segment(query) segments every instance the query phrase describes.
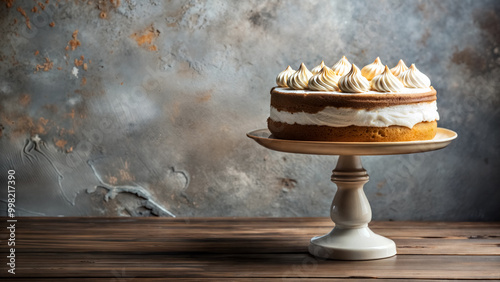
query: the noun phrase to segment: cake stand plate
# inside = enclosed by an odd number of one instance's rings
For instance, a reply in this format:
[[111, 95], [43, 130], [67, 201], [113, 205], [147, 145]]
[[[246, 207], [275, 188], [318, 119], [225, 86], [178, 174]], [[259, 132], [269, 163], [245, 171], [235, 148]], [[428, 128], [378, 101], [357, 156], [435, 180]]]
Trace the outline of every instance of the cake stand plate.
[[439, 127], [436, 136], [432, 140], [400, 142], [331, 142], [287, 140], [273, 138], [270, 132], [266, 129], [255, 130], [246, 134], [261, 145], [269, 149], [283, 152], [322, 155], [339, 155], [338, 162], [332, 174], [331, 179], [338, 187], [330, 209], [330, 215], [335, 226], [331, 232], [325, 235], [312, 238], [309, 247], [309, 252], [316, 257], [343, 260], [369, 260], [390, 257], [396, 255], [396, 246], [393, 241], [377, 234], [370, 230], [368, 226], [372, 216], [370, 205], [363, 189], [364, 184], [368, 182], [369, 177], [362, 165], [360, 156], [367, 155], [390, 155], [415, 153], [436, 150], [446, 147], [458, 135], [453, 131]]
[[437, 128], [437, 134], [432, 140], [395, 142], [337, 142], [315, 141], [304, 141], [277, 139], [272, 137], [268, 129], [263, 129], [257, 130], [247, 133], [247, 136], [253, 139], [261, 145], [269, 149], [283, 152], [307, 154], [324, 155], [356, 155], [360, 156], [377, 155], [387, 155], [415, 153], [436, 150], [446, 147], [458, 135], [453, 131], [442, 128]]

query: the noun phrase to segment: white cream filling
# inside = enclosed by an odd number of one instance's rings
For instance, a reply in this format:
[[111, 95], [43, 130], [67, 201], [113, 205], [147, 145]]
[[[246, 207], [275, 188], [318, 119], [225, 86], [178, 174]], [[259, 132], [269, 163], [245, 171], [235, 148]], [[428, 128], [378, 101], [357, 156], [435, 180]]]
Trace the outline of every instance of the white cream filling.
[[381, 127], [387, 127], [393, 125], [403, 126], [411, 128], [416, 124], [421, 122], [439, 120], [436, 101], [431, 102], [425, 102], [408, 105], [400, 105], [370, 109], [362, 109], [327, 107], [318, 113], [310, 113], [300, 112], [292, 113], [284, 111], [280, 111], [271, 106], [270, 118], [274, 121], [290, 124], [313, 125], [320, 125], [336, 127], [345, 127], [353, 125], [358, 126]]

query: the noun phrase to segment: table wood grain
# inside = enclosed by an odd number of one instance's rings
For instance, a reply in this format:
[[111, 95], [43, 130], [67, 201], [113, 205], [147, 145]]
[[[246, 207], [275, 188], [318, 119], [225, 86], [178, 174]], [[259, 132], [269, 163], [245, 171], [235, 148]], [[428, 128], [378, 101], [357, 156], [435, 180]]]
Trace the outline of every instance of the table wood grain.
[[69, 281], [74, 278], [80, 281], [236, 281], [319, 280], [327, 279], [361, 281], [377, 278], [429, 280], [452, 279], [473, 280], [500, 279], [500, 223], [476, 222], [371, 222], [370, 227], [377, 233], [392, 239], [396, 242], [398, 255], [391, 258], [369, 261], [338, 261], [318, 259], [308, 254], [307, 249], [310, 237], [330, 232], [332, 224], [329, 218], [113, 218], [48, 218], [34, 217], [30, 218], [17, 218], [16, 229], [16, 275], [7, 274], [6, 259], [8, 253], [6, 225], [6, 218], [0, 219], [3, 223], [0, 249], [2, 270], [0, 277], [13, 279], [35, 278], [39, 281]]

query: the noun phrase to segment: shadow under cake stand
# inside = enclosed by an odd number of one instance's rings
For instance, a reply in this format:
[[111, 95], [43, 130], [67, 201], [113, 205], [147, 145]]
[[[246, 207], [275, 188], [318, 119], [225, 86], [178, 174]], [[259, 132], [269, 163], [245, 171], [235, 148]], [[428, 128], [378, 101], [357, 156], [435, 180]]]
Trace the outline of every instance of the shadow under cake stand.
[[362, 165], [360, 156], [377, 155], [391, 155], [416, 153], [436, 150], [446, 147], [458, 135], [453, 131], [438, 127], [436, 136], [432, 140], [399, 142], [330, 142], [286, 140], [274, 138], [267, 129], [256, 130], [246, 134], [259, 144], [269, 149], [283, 152], [320, 155], [339, 155], [336, 167], [333, 171], [331, 178], [338, 188], [331, 206], [330, 215], [335, 226], [331, 232], [325, 235], [311, 238], [308, 252], [317, 257], [344, 260], [366, 260], [386, 258], [396, 255], [396, 244], [391, 240], [374, 233], [368, 226], [372, 216], [370, 205], [363, 189], [364, 184], [368, 182], [369, 177]]

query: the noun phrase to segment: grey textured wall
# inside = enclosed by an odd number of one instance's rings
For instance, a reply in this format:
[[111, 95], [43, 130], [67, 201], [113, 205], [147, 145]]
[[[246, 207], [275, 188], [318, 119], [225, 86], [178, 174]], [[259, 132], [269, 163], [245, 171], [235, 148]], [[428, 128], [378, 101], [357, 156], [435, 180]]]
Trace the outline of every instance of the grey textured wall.
[[444, 150], [412, 155], [363, 157], [364, 165], [372, 178], [364, 188], [372, 206], [374, 219], [413, 220], [500, 220], [500, 1], [143, 1], [135, 0], [109, 1], [50, 1], [41, 6], [35, 1], [0, 1], [0, 151], [1, 209], [5, 210], [7, 169], [16, 169], [17, 216], [59, 215], [263, 216], [327, 216], [336, 187], [329, 179], [337, 157], [284, 154], [264, 149], [246, 137], [245, 132], [265, 127], [269, 109], [269, 91], [277, 74], [289, 64], [296, 68], [303, 61], [310, 69], [323, 60], [330, 66], [343, 55], [361, 67], [380, 55], [383, 63], [393, 67], [401, 57], [427, 74], [438, 92], [439, 126], [456, 130], [460, 137]]

